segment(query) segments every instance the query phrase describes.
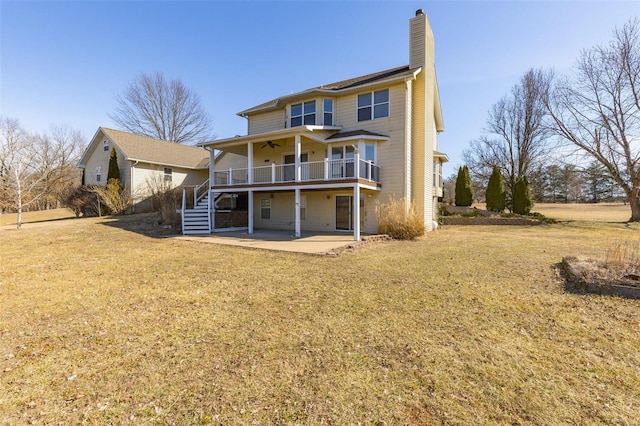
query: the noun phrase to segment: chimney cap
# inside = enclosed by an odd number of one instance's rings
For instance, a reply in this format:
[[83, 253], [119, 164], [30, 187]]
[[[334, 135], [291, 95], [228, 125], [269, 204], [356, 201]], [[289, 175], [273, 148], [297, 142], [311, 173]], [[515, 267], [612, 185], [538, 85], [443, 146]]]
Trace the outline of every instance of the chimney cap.
[[424, 10], [422, 9], [418, 9], [417, 11], [416, 9], [415, 16], [425, 15]]

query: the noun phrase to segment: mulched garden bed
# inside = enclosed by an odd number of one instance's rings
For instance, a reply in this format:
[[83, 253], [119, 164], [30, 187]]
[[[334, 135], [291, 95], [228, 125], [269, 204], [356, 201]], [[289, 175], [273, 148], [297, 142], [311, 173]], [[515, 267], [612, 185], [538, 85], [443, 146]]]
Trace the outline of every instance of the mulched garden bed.
[[566, 279], [566, 285], [569, 290], [607, 295], [617, 295], [629, 298], [640, 299], [640, 272], [629, 267], [617, 266], [618, 267], [606, 266], [599, 262], [591, 259], [572, 257], [563, 257], [561, 265]]

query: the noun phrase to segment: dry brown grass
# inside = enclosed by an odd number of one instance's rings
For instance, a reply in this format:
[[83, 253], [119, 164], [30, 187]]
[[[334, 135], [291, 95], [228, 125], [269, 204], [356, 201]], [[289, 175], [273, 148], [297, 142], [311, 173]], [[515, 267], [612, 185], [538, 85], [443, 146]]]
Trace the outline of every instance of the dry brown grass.
[[[50, 221], [60, 219], [74, 218], [75, 214], [70, 209], [64, 208], [44, 211], [27, 212], [23, 213], [23, 223], [31, 223], [45, 221]], [[0, 214], [0, 226], [14, 225], [15, 226], [17, 218], [17, 214], [12, 213], [10, 214]]]
[[608, 241], [635, 241], [640, 228], [621, 224], [577, 223], [530, 227], [445, 227], [414, 242], [377, 243], [334, 257], [318, 257], [152, 238], [126, 230], [137, 217], [114, 219], [93, 218], [25, 225], [22, 231], [0, 230], [0, 423], [15, 424], [353, 424], [547, 424], [636, 424], [640, 414], [640, 301], [567, 293], [555, 267], [563, 255], [599, 255]]
[[631, 216], [631, 211], [629, 205], [625, 205], [621, 203], [576, 204], [552, 204], [536, 203], [531, 211], [538, 212], [546, 216], [557, 220], [566, 221], [584, 221], [607, 222], [626, 222]]

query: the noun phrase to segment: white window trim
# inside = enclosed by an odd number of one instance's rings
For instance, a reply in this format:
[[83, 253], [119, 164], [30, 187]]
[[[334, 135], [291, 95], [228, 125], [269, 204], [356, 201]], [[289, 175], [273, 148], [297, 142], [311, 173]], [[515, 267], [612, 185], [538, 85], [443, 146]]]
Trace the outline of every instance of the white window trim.
[[[390, 117], [391, 113], [391, 101], [391, 93], [389, 88], [385, 88], [387, 89], [376, 90], [368, 92], [360, 93], [356, 96], [356, 120], [359, 122], [376, 120]], [[375, 106], [387, 104], [388, 108], [387, 109], [389, 113], [385, 116], [375, 118]], [[388, 99], [386, 102], [376, 103], [375, 100], [375, 92], [382, 92], [387, 90], [388, 94]], [[358, 100], [361, 95], [366, 95], [371, 94], [371, 104], [363, 106], [358, 106]], [[364, 120], [359, 120], [359, 111], [366, 108], [371, 108], [371, 118]]]
[[[322, 103], [322, 122], [324, 126], [334, 126], [335, 108], [335, 103], [334, 99], [328, 98], [323, 98]], [[325, 110], [325, 103], [326, 101], [330, 101], [332, 110], [330, 111]], [[331, 114], [331, 122], [326, 124], [325, 119], [325, 115], [327, 114]]]
[[[314, 99], [306, 101], [298, 102], [289, 106], [289, 128], [305, 126], [310, 124], [305, 124], [305, 117], [313, 115], [314, 117], [314, 123], [311, 125], [316, 125], [318, 122], [318, 110], [317, 99]], [[315, 103], [315, 110], [312, 115], [311, 113], [305, 114], [305, 104], [310, 103]], [[296, 106], [301, 105], [301, 115], [292, 115], [292, 107]], [[299, 125], [293, 126], [292, 122], [294, 118], [301, 118], [301, 124]]]

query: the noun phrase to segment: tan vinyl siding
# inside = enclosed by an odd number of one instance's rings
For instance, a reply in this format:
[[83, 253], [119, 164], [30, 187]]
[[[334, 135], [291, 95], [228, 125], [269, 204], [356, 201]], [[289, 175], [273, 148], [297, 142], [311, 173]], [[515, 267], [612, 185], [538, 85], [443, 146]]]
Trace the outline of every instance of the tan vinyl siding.
[[215, 170], [227, 170], [230, 168], [236, 169], [237, 168], [246, 168], [248, 164], [248, 160], [246, 156], [236, 154], [232, 153], [225, 153], [219, 157], [215, 161]]
[[[294, 191], [285, 192], [254, 192], [254, 229], [281, 229], [294, 231], [295, 227], [294, 220]], [[301, 191], [301, 196], [306, 198], [306, 218], [300, 222], [302, 231], [335, 232], [335, 211], [336, 195], [353, 195], [353, 190], [346, 188], [344, 190], [332, 191]], [[378, 193], [363, 192], [365, 203], [365, 209], [362, 213], [366, 220], [361, 232], [372, 233], [377, 233], [377, 224], [375, 216], [375, 207]], [[261, 201], [263, 197], [271, 199], [271, 220], [261, 219]]]
[[[405, 179], [406, 173], [405, 154], [405, 137], [406, 93], [405, 84], [403, 82], [389, 86], [390, 92], [389, 117], [357, 122], [357, 94], [365, 93], [371, 89], [341, 97], [335, 103], [337, 122], [343, 127], [342, 131], [357, 130], [365, 130], [390, 136], [390, 140], [385, 142], [377, 142], [377, 162], [381, 169], [381, 178], [382, 190], [381, 195], [383, 199], [393, 195], [397, 198], [405, 197]], [[374, 90], [379, 90], [387, 87], [379, 87]]]
[[405, 165], [406, 165], [404, 197], [408, 200], [412, 200], [413, 195], [412, 188], [412, 161], [411, 163], [412, 155], [412, 127], [413, 105], [413, 81], [407, 81], [406, 85], [405, 96], [406, 107], [405, 116]]
[[[110, 158], [111, 148], [115, 146], [110, 143], [108, 151], [104, 151], [102, 142], [103, 138], [88, 158], [85, 168], [85, 185], [99, 185], [103, 186], [107, 184], [108, 169]], [[122, 184], [126, 185], [130, 182], [129, 177], [129, 166], [121, 152], [116, 148], [118, 166], [120, 171]], [[101, 182], [96, 182], [96, 168], [101, 166]]]
[[[133, 176], [134, 192], [135, 198], [143, 198], [149, 195], [149, 186], [157, 182], [161, 183], [164, 182], [164, 168], [169, 166], [154, 165], [146, 163], [137, 163], [133, 168]], [[171, 183], [172, 187], [179, 187], [183, 185], [198, 185], [204, 182], [208, 177], [208, 170], [195, 170], [173, 167], [168, 167], [172, 169], [172, 178]]]
[[281, 130], [285, 128], [285, 122], [286, 118], [284, 109], [260, 114], [249, 117], [248, 130], [248, 134], [251, 135], [263, 133], [277, 130]]

